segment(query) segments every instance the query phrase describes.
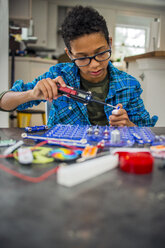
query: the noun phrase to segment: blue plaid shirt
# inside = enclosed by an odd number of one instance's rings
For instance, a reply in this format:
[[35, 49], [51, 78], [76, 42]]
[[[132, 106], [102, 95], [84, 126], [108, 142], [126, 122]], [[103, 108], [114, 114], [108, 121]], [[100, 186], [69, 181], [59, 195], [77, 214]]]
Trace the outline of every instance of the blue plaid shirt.
[[[138, 126], [154, 126], [158, 119], [157, 115], [150, 118], [149, 114], [145, 108], [142, 100], [140, 97], [142, 90], [139, 82], [133, 77], [125, 72], [119, 70], [113, 66], [110, 61], [108, 67], [110, 77], [109, 80], [109, 91], [107, 97], [105, 101], [112, 105], [122, 104], [124, 109], [126, 110], [130, 120], [131, 121]], [[60, 96], [57, 100], [53, 100], [50, 112], [49, 114], [48, 125], [50, 127], [56, 124], [77, 124], [84, 125], [91, 124], [88, 118], [87, 107], [81, 103], [74, 100], [65, 96]], [[52, 79], [56, 78], [58, 76], [62, 76], [64, 81], [68, 85], [76, 88], [80, 88], [80, 78], [79, 71], [76, 65], [72, 63], [61, 63], [54, 66], [50, 67], [49, 72], [47, 72], [35, 79], [31, 82], [24, 84], [23, 80], [19, 80], [15, 82], [11, 90], [14, 91], [26, 91], [34, 88], [38, 81], [48, 77]], [[17, 110], [22, 110], [39, 104], [42, 100], [34, 100], [36, 101], [31, 101], [18, 106]], [[104, 106], [104, 110], [108, 120], [112, 112], [112, 108], [108, 106]]]

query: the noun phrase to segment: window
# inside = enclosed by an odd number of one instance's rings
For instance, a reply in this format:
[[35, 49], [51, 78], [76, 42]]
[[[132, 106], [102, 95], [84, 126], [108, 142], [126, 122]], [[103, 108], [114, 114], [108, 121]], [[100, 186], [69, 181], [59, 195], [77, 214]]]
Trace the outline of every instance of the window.
[[146, 49], [146, 45], [147, 29], [142, 27], [142, 28], [130, 25], [117, 25], [115, 29], [115, 59], [120, 61], [121, 60], [122, 61], [124, 57], [138, 54], [145, 53]]

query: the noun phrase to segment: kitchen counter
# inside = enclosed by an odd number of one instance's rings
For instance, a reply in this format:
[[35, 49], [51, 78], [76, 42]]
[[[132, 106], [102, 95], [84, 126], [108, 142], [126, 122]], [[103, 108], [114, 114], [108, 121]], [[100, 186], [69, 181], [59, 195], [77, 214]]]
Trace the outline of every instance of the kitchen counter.
[[[15, 56], [15, 60], [18, 61], [24, 61], [42, 63], [46, 64], [50, 64], [54, 65], [57, 64], [58, 60], [49, 59], [45, 58], [37, 57], [23, 56]], [[10, 59], [12, 58], [10, 57], [9, 57]]]
[[154, 51], [146, 53], [133, 56], [129, 56], [124, 58], [124, 61], [127, 62], [134, 61], [138, 59], [148, 58], [152, 58], [165, 59], [165, 51]]

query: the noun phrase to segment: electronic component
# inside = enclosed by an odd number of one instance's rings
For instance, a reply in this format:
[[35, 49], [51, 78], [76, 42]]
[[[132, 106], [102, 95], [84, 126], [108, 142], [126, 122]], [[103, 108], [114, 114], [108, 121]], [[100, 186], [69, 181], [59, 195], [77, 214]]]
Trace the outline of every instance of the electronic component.
[[128, 173], [140, 174], [144, 174], [151, 173], [153, 168], [154, 159], [150, 152], [135, 152], [137, 153], [131, 152], [125, 152], [121, 151], [116, 153], [119, 155], [119, 167], [124, 171]]
[[[49, 152], [53, 150], [53, 149], [49, 147], [45, 147], [41, 146], [42, 147], [38, 147], [34, 149], [34, 147], [25, 147], [31, 150], [33, 155], [33, 159], [32, 164], [40, 164], [38, 165], [42, 166], [42, 164], [46, 164], [50, 163], [54, 161], [54, 158], [49, 156], [48, 155]], [[14, 150], [13, 157], [18, 160], [18, 154], [17, 149], [15, 152]]]
[[150, 149], [153, 156], [159, 158], [165, 159], [165, 145], [157, 145], [155, 146], [151, 146]]
[[25, 143], [21, 140], [15, 143], [15, 144], [11, 146], [6, 149], [5, 150], [3, 154], [6, 156], [12, 153], [13, 152], [22, 145]]
[[88, 158], [95, 157], [97, 153], [98, 149], [98, 147], [96, 146], [87, 145], [84, 149], [82, 153], [82, 157], [84, 158]]
[[55, 149], [51, 151], [50, 151], [48, 155], [54, 158], [55, 160], [67, 162], [75, 160], [79, 157], [79, 154], [75, 151], [71, 150], [73, 149], [63, 148], [57, 148]]
[[118, 113], [119, 106], [118, 108], [113, 110], [112, 113], [112, 114], [117, 115]]
[[33, 156], [32, 152], [30, 148], [25, 147], [21, 148], [23, 147], [20, 148], [17, 150], [18, 154], [18, 159], [19, 163], [24, 164], [31, 164], [33, 161]]
[[25, 127], [25, 131], [28, 132], [32, 132], [46, 130], [48, 129], [48, 126], [47, 125], [43, 125], [41, 126], [35, 126], [29, 127]]
[[111, 133], [111, 142], [115, 144], [121, 143], [120, 142], [120, 133], [118, 129], [114, 129]]
[[9, 139], [5, 140], [0, 140], [0, 147], [10, 146], [15, 144], [16, 142], [17, 141], [12, 139]]

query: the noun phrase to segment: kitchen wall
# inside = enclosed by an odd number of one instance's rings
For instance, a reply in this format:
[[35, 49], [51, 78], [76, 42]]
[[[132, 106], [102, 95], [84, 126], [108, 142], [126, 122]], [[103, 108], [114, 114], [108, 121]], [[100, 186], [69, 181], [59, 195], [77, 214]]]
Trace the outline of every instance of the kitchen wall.
[[[0, 92], [2, 92], [8, 89], [8, 1], [4, 0], [0, 0], [0, 73], [1, 77], [0, 88]], [[0, 111], [0, 127], [8, 127], [8, 113], [5, 113]]]

